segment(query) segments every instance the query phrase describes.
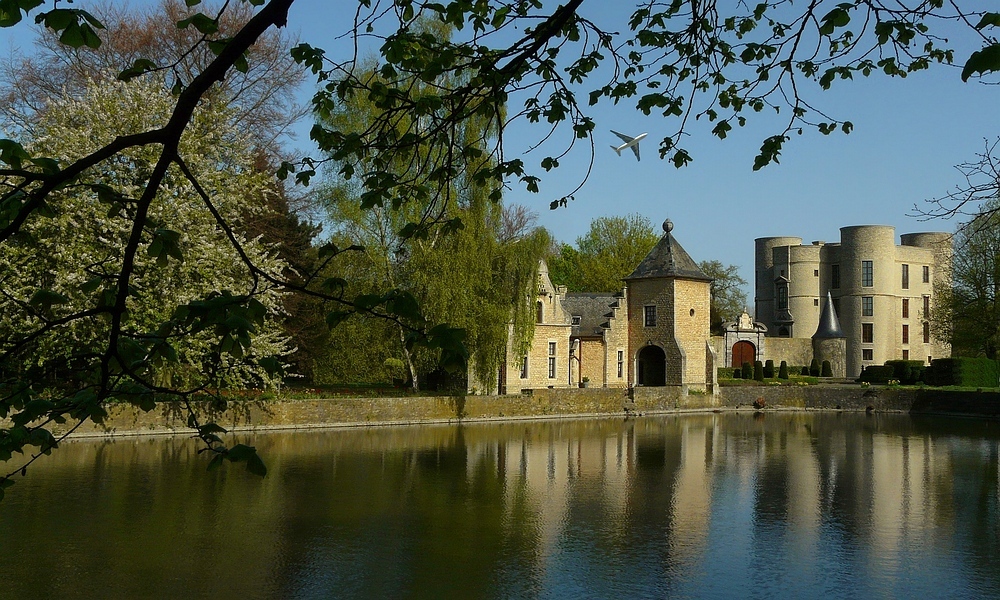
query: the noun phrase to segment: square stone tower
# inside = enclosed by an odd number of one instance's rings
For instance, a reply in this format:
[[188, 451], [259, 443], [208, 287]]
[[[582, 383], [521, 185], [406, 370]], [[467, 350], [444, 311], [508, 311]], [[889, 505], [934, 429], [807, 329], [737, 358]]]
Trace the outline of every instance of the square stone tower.
[[663, 224], [664, 235], [633, 272], [625, 279], [627, 287], [629, 334], [629, 382], [635, 385], [649, 386], [678, 385], [687, 388], [704, 390], [713, 379], [710, 373], [715, 371], [714, 358], [710, 349], [710, 278], [703, 273], [696, 263], [672, 235], [673, 224], [667, 219]]

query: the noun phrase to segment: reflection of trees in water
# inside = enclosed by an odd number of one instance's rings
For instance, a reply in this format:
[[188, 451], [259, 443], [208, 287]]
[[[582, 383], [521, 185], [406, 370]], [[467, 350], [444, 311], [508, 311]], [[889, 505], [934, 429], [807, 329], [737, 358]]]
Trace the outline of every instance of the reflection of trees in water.
[[[1000, 558], [997, 434], [980, 424], [830, 413], [767, 414], [758, 419], [748, 414], [705, 415], [647, 419], [368, 429], [334, 432], [261, 435], [251, 440], [267, 458], [271, 474], [261, 483], [238, 468], [206, 475], [187, 440], [144, 439], [75, 443], [43, 464], [0, 505], [0, 556], [10, 581], [37, 596], [62, 596], [93, 588], [105, 596], [184, 595], [189, 588], [216, 595], [438, 597], [461, 591], [467, 597], [534, 596], [544, 589], [590, 590], [593, 595], [684, 593], [685, 580], [711, 557], [718, 522], [727, 521], [751, 541], [745, 551], [767, 556], [774, 570], [786, 568], [782, 551], [827, 560], [831, 547], [840, 553], [829, 569], [871, 569], [865, 562], [878, 554], [911, 561], [914, 552], [954, 550], [966, 559], [966, 574], [981, 590], [1000, 587], [995, 561]], [[753, 521], [743, 525], [728, 513], [742, 509], [732, 502], [745, 502]], [[32, 553], [36, 539], [48, 539], [52, 552]], [[11, 558], [32, 554], [32, 562]]]

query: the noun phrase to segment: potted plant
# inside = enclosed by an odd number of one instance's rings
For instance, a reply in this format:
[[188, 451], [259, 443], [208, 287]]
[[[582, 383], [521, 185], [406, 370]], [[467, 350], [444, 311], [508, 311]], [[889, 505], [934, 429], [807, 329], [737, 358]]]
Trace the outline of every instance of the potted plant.
[[590, 380], [589, 377], [584, 376], [581, 380], [579, 387], [582, 388], [589, 388], [589, 384]]

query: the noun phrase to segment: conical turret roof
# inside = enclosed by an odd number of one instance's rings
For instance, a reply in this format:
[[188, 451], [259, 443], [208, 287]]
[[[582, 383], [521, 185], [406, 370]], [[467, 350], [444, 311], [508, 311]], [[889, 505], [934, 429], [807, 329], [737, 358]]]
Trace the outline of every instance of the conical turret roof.
[[833, 302], [831, 293], [828, 292], [827, 300], [824, 304], [816, 333], [811, 337], [814, 339], [827, 339], [846, 338], [846, 335], [842, 332]]
[[673, 223], [668, 219], [663, 222], [664, 234], [659, 241], [634, 270], [625, 280], [631, 280], [653, 278], [681, 278], [708, 281], [713, 279], [704, 274], [698, 265], [676, 240], [672, 235]]

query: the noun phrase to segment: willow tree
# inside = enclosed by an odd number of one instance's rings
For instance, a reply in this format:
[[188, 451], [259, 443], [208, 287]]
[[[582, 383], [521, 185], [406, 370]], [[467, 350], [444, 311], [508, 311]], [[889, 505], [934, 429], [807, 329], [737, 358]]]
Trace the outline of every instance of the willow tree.
[[[351, 245], [364, 257], [343, 256], [329, 267], [334, 270], [351, 268], [345, 263], [358, 260], [370, 266], [366, 282], [353, 282], [372, 289], [389, 288], [409, 292], [429, 320], [449, 323], [463, 330], [470, 353], [470, 377], [485, 387], [493, 388], [511, 336], [518, 350], [530, 340], [534, 327], [526, 299], [533, 292], [540, 260], [550, 242], [546, 231], [537, 228], [512, 232], [510, 211], [505, 211], [499, 186], [494, 180], [473, 178], [494, 162], [489, 146], [497, 143], [495, 121], [488, 116], [474, 115], [444, 133], [451, 142], [430, 151], [384, 157], [375, 152], [350, 163], [349, 168], [363, 179], [377, 174], [407, 181], [425, 195], [420, 202], [412, 197], [379, 198], [366, 194], [358, 179], [331, 179], [325, 187], [324, 202], [340, 245]], [[371, 97], [354, 96], [337, 106], [336, 110], [319, 114], [322, 122], [363, 139], [381, 116], [379, 105]], [[419, 389], [421, 374], [433, 368], [438, 358], [434, 347], [415, 351], [403, 326], [397, 326], [398, 342], [392, 352], [403, 358], [414, 389]], [[456, 85], [451, 81], [413, 81], [409, 91], [418, 103], [424, 95], [433, 99], [437, 87]], [[398, 119], [395, 135], [402, 136], [412, 128], [435, 128], [438, 116], [432, 113], [416, 124], [405, 117]], [[441, 162], [440, 152], [463, 156], [445, 170], [427, 169], [427, 165]], [[368, 74], [373, 86], [381, 75], [371, 70]], [[333, 347], [334, 355], [351, 352], [345, 347]], [[382, 329], [378, 323], [369, 323], [374, 333]]]

